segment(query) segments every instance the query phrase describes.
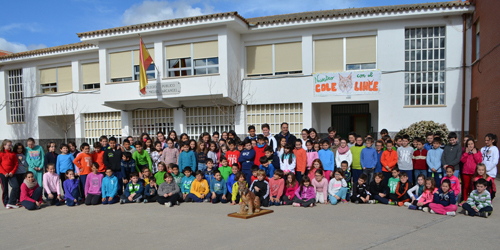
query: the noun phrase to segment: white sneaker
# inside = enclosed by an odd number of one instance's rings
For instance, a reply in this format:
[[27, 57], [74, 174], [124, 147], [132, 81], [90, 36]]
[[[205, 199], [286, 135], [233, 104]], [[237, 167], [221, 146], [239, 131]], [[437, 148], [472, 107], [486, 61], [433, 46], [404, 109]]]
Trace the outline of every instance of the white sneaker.
[[209, 202], [209, 199], [204, 199], [204, 202]]
[[375, 200], [369, 200], [368, 203], [371, 204], [375, 204]]
[[456, 212], [452, 212], [454, 211], [450, 212], [447, 212], [446, 215], [453, 216], [457, 215], [456, 214]]
[[165, 207], [171, 207], [172, 203], [171, 205], [171, 202], [167, 202], [166, 204], [165, 202]]
[[427, 207], [425, 207], [421, 209], [423, 210], [421, 211], [425, 212], [429, 212], [429, 208]]
[[412, 204], [410, 202], [404, 202], [404, 206], [408, 207]]
[[431, 214], [435, 214], [435, 211], [431, 209], [430, 212]]
[[7, 204], [6, 207], [6, 209], [16, 209], [20, 207], [16, 205], [15, 205]]

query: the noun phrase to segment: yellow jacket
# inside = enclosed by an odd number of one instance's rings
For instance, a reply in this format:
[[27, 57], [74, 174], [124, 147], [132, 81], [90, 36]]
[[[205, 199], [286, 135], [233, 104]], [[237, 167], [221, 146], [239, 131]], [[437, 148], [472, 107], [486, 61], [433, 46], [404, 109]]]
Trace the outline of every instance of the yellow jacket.
[[198, 198], [202, 198], [201, 197], [202, 192], [205, 196], [204, 196], [205, 198], [208, 194], [210, 190], [208, 183], [206, 179], [201, 179], [203, 180], [199, 181], [195, 179], [192, 183], [191, 186], [190, 193], [192, 193], [198, 197]]

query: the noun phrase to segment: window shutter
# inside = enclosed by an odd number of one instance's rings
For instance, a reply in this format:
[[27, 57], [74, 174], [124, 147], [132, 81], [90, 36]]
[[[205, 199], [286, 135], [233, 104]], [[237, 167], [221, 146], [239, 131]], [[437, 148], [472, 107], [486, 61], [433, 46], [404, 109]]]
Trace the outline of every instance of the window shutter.
[[344, 67], [343, 54], [343, 38], [336, 39], [320, 40], [315, 41], [315, 73], [326, 72], [339, 72], [343, 71]]
[[167, 59], [189, 58], [191, 57], [191, 44], [181, 44], [179, 45], [166, 46]]
[[291, 43], [275, 44], [275, 72], [283, 72], [298, 71], [302, 71], [302, 46], [301, 42], [295, 42]]
[[351, 37], [346, 39], [346, 64], [374, 63], [376, 62], [376, 36], [366, 36], [364, 37]]
[[47, 69], [41, 69], [40, 72], [40, 80], [41, 84], [56, 83], [57, 81], [56, 72], [56, 68], [49, 68]]
[[205, 42], [195, 43], [193, 45], [193, 59], [207, 58], [211, 58], [218, 57], [218, 41], [207, 41], [209, 42]]
[[57, 80], [58, 78], [57, 87], [57, 92], [66, 92], [73, 91], [72, 80], [72, 68], [71, 66], [68, 66], [64, 67], [58, 67], [57, 70]]
[[262, 45], [260, 46], [252, 46], [246, 47], [247, 61], [247, 75], [264, 74], [272, 74], [273, 72], [272, 49], [272, 45]]
[[122, 52], [114, 53], [110, 54], [110, 76], [112, 79], [115, 78], [121, 78], [132, 77], [132, 58], [131, 51], [124, 51], [126, 52]]
[[99, 63], [90, 63], [88, 64], [82, 64], [82, 83], [85, 84], [89, 84], [100, 83]]

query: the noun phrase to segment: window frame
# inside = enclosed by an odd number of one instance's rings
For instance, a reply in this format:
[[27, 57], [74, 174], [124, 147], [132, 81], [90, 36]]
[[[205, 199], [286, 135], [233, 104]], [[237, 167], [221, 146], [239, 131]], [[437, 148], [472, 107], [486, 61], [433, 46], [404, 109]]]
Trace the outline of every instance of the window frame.
[[16, 124], [25, 123], [26, 108], [24, 104], [24, 96], [23, 73], [23, 69], [22, 68], [18, 69], [6, 70], [6, 79], [7, 77], [6, 85], [7, 89], [6, 93], [8, 102], [7, 103], [8, 107], [7, 111], [8, 117], [8, 124]]
[[[179, 43], [182, 44], [190, 44], [190, 50], [191, 54], [190, 57], [176, 58], [170, 58], [165, 57], [165, 66], [166, 78], [188, 77], [199, 76], [206, 76], [210, 75], [219, 74], [219, 60], [220, 58], [218, 53], [217, 57], [204, 58], [200, 58], [194, 59], [194, 44], [200, 42], [207, 42], [205, 41], [195, 41], [197, 42]], [[185, 67], [173, 68], [170, 67], [170, 60], [181, 60], [189, 60], [190, 66]], [[206, 60], [211, 59], [215, 59], [213, 58], [217, 58], [217, 65], [204, 66], [200, 66], [196, 67], [194, 62], [197, 60]], [[202, 69], [207, 67], [206, 74], [201, 74], [195, 75], [196, 69]], [[208, 68], [217, 68], [217, 73], [208, 73]], [[173, 46], [179, 44], [169, 44], [164, 46], [165, 54], [167, 46]], [[179, 72], [179, 75], [170, 76], [171, 72]], [[188, 71], [188, 74], [182, 75], [182, 71]], [[209, 40], [212, 41], [219, 41], [217, 40]]]
[[[247, 69], [248, 57], [246, 48], [248, 47], [257, 46], [268, 45], [270, 44], [267, 44], [245, 45], [245, 71], [246, 77], [266, 77], [270, 76], [291, 75], [299, 75], [303, 74], [303, 69], [299, 71], [282, 71], [278, 72], [276, 71], [275, 62], [276, 64], [275, 56], [276, 58], [275, 46], [276, 44], [293, 43], [300, 42], [302, 46], [302, 40], [299, 41], [293, 41], [279, 42], [275, 42], [271, 44], [270, 45], [272, 45], [272, 73], [262, 74], [257, 74], [249, 75]], [[303, 63], [304, 59], [303, 57], [301, 63]]]
[[447, 41], [446, 30], [446, 26], [442, 25], [405, 28], [404, 60], [405, 64], [404, 73], [404, 93], [403, 103], [405, 107], [421, 107], [446, 106], [446, 45]]

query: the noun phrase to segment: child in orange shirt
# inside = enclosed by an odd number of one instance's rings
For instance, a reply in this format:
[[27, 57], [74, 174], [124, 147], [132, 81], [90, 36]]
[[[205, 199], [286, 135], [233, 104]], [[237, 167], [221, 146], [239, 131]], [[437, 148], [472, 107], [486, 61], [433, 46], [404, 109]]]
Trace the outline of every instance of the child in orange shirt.
[[389, 139], [386, 143], [386, 146], [387, 150], [385, 150], [382, 154], [381, 158], [382, 172], [384, 176], [384, 180], [390, 180], [388, 179], [392, 177], [392, 170], [397, 163], [398, 158], [397, 153], [393, 148], [393, 141]]
[[105, 151], [101, 150], [102, 146], [101, 143], [97, 142], [95, 143], [94, 144], [94, 152], [91, 154], [92, 158], [92, 162], [94, 162], [98, 163], [99, 167], [98, 169], [98, 173], [102, 173], [103, 175], [103, 177], [106, 170], [106, 168], [103, 162], [103, 158], [104, 152]]
[[83, 192], [80, 193], [85, 193], [85, 187], [86, 179], [88, 174], [91, 173], [92, 160], [92, 156], [89, 154], [90, 150], [90, 145], [87, 143], [83, 143], [81, 146], [82, 153], [81, 151], [80, 155], [79, 153], [73, 162], [75, 165], [79, 170], [80, 188]]
[[296, 159], [296, 166], [295, 173], [297, 181], [300, 182], [302, 178], [305, 174], [307, 162], [307, 152], [303, 149], [302, 144], [302, 140], [296, 140], [295, 144], [295, 148], [293, 151], [294, 154]]

